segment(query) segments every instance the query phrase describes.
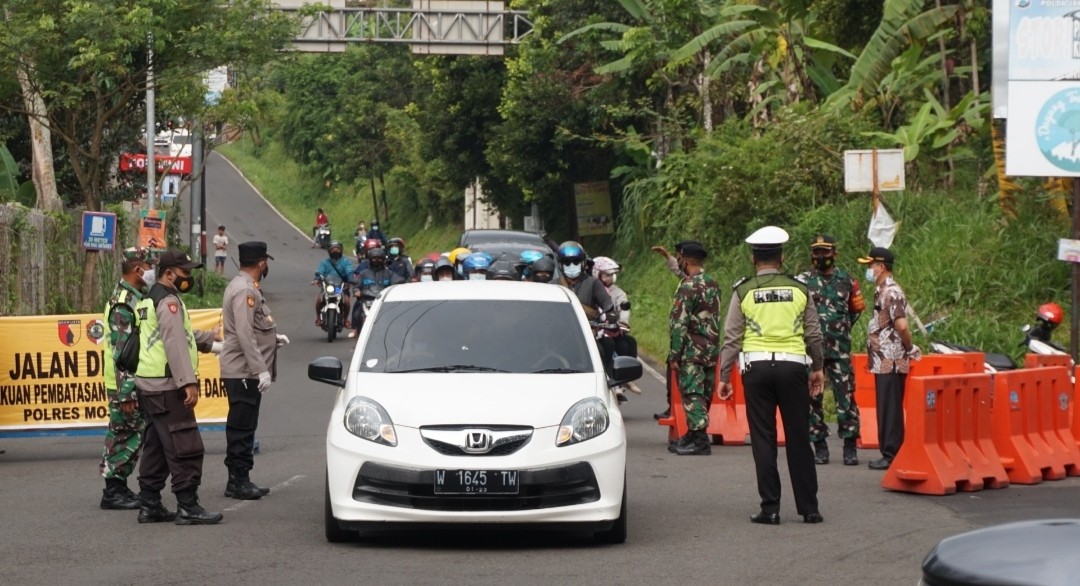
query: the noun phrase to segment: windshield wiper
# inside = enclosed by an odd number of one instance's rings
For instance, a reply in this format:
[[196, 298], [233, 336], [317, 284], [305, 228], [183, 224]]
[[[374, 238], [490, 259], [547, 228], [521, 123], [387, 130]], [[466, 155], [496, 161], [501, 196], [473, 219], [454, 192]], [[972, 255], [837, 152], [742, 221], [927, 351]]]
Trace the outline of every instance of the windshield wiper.
[[444, 373], [453, 372], [496, 372], [505, 373], [510, 371], [490, 367], [475, 365], [460, 364], [456, 365], [448, 365], [427, 367], [393, 371], [397, 373], [424, 372], [440, 372]]
[[581, 373], [586, 372], [581, 370], [569, 368], [560, 368], [550, 368], [538, 370], [532, 372], [533, 374], [548, 373]]

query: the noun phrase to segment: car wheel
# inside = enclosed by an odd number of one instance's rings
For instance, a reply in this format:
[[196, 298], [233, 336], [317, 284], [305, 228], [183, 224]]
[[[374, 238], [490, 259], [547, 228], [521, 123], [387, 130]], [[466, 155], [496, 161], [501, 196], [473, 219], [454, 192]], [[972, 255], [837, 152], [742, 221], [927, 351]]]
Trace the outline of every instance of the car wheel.
[[627, 496], [627, 489], [624, 481], [624, 488], [622, 496], [621, 509], [620, 515], [614, 522], [611, 528], [605, 531], [594, 532], [594, 538], [598, 543], [615, 544], [620, 544], [625, 542], [627, 537], [627, 519], [628, 515]]
[[325, 519], [325, 536], [328, 542], [333, 543], [341, 543], [357, 541], [359, 537], [358, 532], [345, 530], [341, 528], [336, 519], [334, 518], [330, 499], [328, 473], [326, 477], [325, 488], [324, 513]]

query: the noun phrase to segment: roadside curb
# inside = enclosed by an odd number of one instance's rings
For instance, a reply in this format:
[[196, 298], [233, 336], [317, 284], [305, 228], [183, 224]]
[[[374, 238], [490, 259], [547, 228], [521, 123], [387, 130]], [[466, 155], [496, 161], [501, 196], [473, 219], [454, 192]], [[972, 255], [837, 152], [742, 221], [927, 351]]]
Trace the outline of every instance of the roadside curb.
[[240, 168], [235, 165], [228, 157], [223, 154], [215, 151], [212, 155], [220, 156], [276, 214], [286, 223], [294, 228], [302, 236], [309, 241], [314, 242], [312, 238], [292, 222], [277, 209], [243, 173]]

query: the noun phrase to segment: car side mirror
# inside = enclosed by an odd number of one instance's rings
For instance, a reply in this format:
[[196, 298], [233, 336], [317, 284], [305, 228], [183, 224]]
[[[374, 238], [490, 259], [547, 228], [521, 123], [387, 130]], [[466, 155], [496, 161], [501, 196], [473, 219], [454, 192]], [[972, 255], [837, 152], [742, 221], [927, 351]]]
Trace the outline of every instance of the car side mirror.
[[614, 360], [612, 370], [612, 376], [609, 380], [609, 387], [620, 385], [634, 381], [642, 377], [643, 372], [643, 368], [640, 362], [637, 358], [626, 356], [617, 356]]
[[326, 356], [317, 358], [309, 363], [308, 370], [308, 375], [311, 380], [340, 387], [345, 386], [345, 380], [341, 377], [343, 368], [339, 359], [335, 357]]

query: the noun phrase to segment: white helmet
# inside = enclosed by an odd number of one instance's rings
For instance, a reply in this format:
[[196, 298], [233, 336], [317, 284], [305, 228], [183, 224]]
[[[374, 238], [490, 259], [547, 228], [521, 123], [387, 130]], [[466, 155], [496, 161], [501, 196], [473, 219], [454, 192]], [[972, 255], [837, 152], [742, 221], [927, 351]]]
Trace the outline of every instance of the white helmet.
[[616, 272], [620, 270], [620, 266], [612, 259], [608, 257], [600, 256], [593, 259], [592, 275], [598, 279], [601, 273], [612, 272]]

